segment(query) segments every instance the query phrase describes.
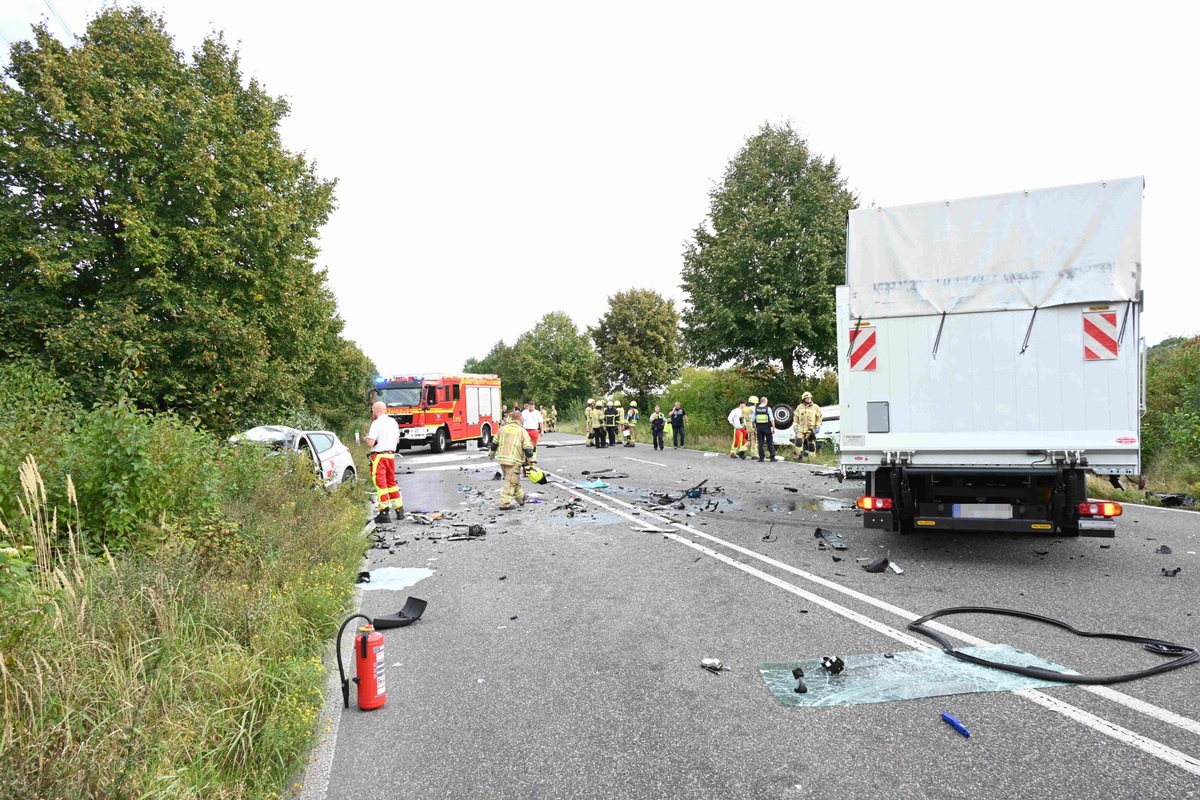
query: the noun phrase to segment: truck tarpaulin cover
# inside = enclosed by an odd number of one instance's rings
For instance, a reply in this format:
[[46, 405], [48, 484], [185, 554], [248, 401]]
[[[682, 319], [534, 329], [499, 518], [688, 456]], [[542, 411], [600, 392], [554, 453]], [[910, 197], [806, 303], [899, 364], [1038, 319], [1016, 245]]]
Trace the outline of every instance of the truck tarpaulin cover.
[[856, 209], [849, 216], [847, 271], [851, 315], [856, 318], [889, 317], [1026, 309], [1075, 303], [1135, 301], [1139, 295], [1141, 271], [1141, 213], [1144, 179], [1133, 178], [951, 201], [887, 208]]

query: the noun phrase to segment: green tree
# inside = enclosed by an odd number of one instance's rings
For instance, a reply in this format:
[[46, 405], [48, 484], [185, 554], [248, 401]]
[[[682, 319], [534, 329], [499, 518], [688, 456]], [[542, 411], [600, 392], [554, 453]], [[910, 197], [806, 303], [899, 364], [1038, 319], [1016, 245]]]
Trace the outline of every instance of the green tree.
[[709, 213], [685, 248], [682, 286], [689, 296], [683, 312], [685, 339], [691, 358], [698, 364], [717, 366], [735, 361], [744, 367], [778, 362], [788, 382], [795, 387], [797, 375], [834, 364], [836, 357], [835, 286], [844, 281], [846, 217], [857, 203], [833, 159], [824, 160], [787, 124], [775, 127], [765, 123], [730, 162], [720, 184], [711, 191]]
[[86, 405], [104, 398], [105, 377], [118, 370], [130, 342], [138, 348], [142, 370], [133, 399], [142, 408], [173, 409], [222, 433], [235, 428], [253, 409], [302, 399], [320, 372], [337, 310], [322, 273], [314, 268], [316, 234], [333, 207], [333, 182], [319, 179], [311, 162], [283, 147], [278, 128], [289, 106], [241, 74], [238, 57], [219, 35], [205, 40], [189, 59], [175, 49], [161, 18], [137, 7], [101, 10], [76, 46], [66, 47], [39, 25], [32, 41], [14, 44], [0, 100], [0, 358], [45, 357]]
[[471, 358], [467, 359], [464, 365], [464, 372], [479, 374], [495, 374], [502, 379], [502, 396], [507, 405], [511, 399], [523, 397], [526, 385], [515, 366], [515, 348], [506, 344], [501, 340], [494, 345], [486, 356], [481, 359]]
[[590, 377], [595, 356], [586, 334], [581, 332], [569, 316], [561, 312], [546, 313], [534, 328], [520, 336], [513, 349], [512, 368], [524, 389], [521, 399], [533, 401], [540, 404], [565, 404], [586, 398], [590, 388]]
[[683, 352], [679, 329], [680, 317], [672, 302], [653, 290], [633, 288], [610, 297], [608, 310], [596, 326], [588, 329], [599, 356], [596, 361], [595, 376], [602, 393], [618, 392], [636, 396], [640, 404], [645, 405], [654, 391], [663, 388], [678, 376], [683, 365]]

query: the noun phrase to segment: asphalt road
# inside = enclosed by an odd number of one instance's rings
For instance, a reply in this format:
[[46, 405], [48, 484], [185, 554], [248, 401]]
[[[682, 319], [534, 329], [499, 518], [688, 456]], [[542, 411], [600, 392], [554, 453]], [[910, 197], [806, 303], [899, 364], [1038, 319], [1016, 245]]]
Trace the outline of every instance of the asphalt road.
[[[951, 606], [999, 606], [1053, 616], [1082, 629], [1154, 636], [1187, 644], [1199, 643], [1200, 518], [1187, 512], [1128, 507], [1114, 539], [932, 534], [906, 537], [863, 529], [853, 510], [836, 510], [842, 499], [851, 505], [861, 485], [818, 476], [806, 465], [733, 460], [688, 450], [634, 448], [542, 447], [540, 463], [556, 477], [537, 503], [503, 514], [495, 510], [499, 485], [483, 453], [413, 454], [398, 464], [407, 510], [454, 511], [452, 522], [483, 522], [488, 532], [481, 540], [446, 541], [459, 528], [403, 522], [381, 532], [390, 549], [371, 550], [368, 567], [426, 567], [434, 573], [404, 591], [363, 591], [362, 610], [371, 615], [397, 611], [409, 593], [430, 602], [424, 620], [386, 635], [388, 704], [373, 713], [328, 705], [324, 739], [304, 780], [303, 797], [366, 800], [373, 798], [755, 798], [949, 797], [1200, 798], [1200, 665], [1105, 689], [1071, 686], [823, 708], [786, 708], [769, 693], [756, 668], [759, 662], [908, 650], [927, 645], [904, 630], [913, 617]], [[1135, 645], [1079, 639], [1053, 629], [1006, 618], [972, 615], [945, 619], [956, 644], [1005, 643], [1084, 673], [1122, 673], [1163, 661]], [[648, 491], [680, 491], [704, 479], [721, 491], [655, 516]], [[598, 493], [576, 488], [584, 472], [610, 467], [629, 474]], [[886, 552], [905, 573], [866, 574], [857, 562]], [[813, 532], [818, 526], [838, 531], [850, 547], [841, 553], [820, 549]], [[954, 713], [973, 733], [965, 739], [940, 720], [941, 712]], [[704, 657], [721, 658], [730, 669], [716, 676], [698, 666]], [[561, 507], [575, 496], [589, 509], [569, 517]], [[548, 443], [580, 442], [576, 436], [549, 436]], [[1161, 567], [1183, 567], [1175, 578], [1162, 577]]]

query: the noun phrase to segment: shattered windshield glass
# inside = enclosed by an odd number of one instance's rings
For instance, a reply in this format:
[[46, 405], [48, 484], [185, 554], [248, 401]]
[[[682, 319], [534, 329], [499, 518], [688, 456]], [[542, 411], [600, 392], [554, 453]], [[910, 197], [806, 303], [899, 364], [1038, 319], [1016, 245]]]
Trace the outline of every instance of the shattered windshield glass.
[[392, 388], [379, 389], [377, 399], [382, 401], [390, 408], [416, 406], [421, 405], [421, 391], [418, 384], [410, 387]]

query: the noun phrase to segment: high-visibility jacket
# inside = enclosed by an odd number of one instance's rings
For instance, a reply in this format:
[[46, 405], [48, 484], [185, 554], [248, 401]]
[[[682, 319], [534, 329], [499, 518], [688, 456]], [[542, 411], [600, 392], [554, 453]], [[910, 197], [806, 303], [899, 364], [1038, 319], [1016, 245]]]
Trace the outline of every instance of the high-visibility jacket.
[[507, 423], [501, 428], [496, 440], [495, 460], [502, 464], [515, 465], [521, 465], [533, 457], [534, 449], [532, 441], [527, 431], [522, 427], [514, 423]]
[[604, 409], [603, 418], [604, 425], [607, 427], [614, 427], [617, 425], [620, 414], [614, 406], [609, 406]]
[[819, 406], [815, 404], [806, 406], [802, 404], [797, 408], [795, 416], [795, 422], [796, 430], [802, 432], [812, 431], [820, 427], [823, 421], [823, 415]]
[[629, 408], [626, 413], [625, 420], [626, 424], [632, 426], [636, 426], [640, 418], [637, 408]]
[[584, 422], [585, 428], [590, 430], [595, 427], [594, 420], [594, 409], [592, 405], [588, 405], [585, 409], [584, 414]]
[[754, 422], [755, 406], [750, 406], [748, 405], [742, 408], [742, 414], [743, 424], [746, 430], [749, 431], [754, 427]]
[[756, 426], [770, 426], [772, 422], [771, 410], [769, 406], [757, 405], [754, 411], [754, 422]]

